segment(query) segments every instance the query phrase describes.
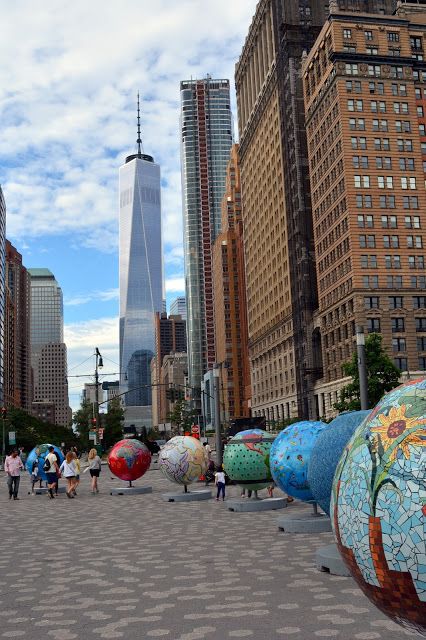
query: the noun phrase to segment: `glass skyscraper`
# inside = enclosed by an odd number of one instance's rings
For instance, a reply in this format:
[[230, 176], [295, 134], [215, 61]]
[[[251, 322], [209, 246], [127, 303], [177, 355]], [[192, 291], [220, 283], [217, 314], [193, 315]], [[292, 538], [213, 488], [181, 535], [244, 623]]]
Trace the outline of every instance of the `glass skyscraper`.
[[155, 351], [155, 331], [154, 326], [155, 312], [161, 312], [163, 307], [164, 289], [161, 222], [160, 166], [156, 164], [151, 156], [141, 153], [139, 145], [139, 153], [126, 157], [126, 161], [119, 171], [120, 213], [119, 236], [120, 336], [120, 393], [131, 391], [123, 397], [126, 407], [137, 406], [150, 407], [152, 403], [150, 363]]
[[70, 426], [71, 418], [71, 411], [69, 407], [67, 372], [67, 350], [64, 341], [63, 318], [63, 300], [62, 291], [52, 272], [45, 268], [29, 268], [28, 272], [30, 276], [31, 296], [30, 316], [31, 344], [31, 363], [33, 370], [33, 400], [32, 409], [34, 414], [39, 415], [38, 404], [51, 403], [55, 408], [54, 420], [57, 425]]
[[204, 79], [180, 82], [181, 106], [181, 149], [184, 237], [185, 279], [187, 311], [187, 338], [189, 385], [200, 389], [203, 374], [215, 363], [215, 348], [212, 271], [212, 246], [221, 226], [221, 201], [225, 191], [226, 166], [229, 160], [232, 141], [232, 121], [229, 80], [216, 80], [208, 76]]
[[5, 334], [5, 245], [6, 239], [5, 235], [6, 231], [6, 206], [2, 190], [0, 186], [0, 400], [1, 406], [4, 406], [4, 350], [5, 346], [4, 342]]

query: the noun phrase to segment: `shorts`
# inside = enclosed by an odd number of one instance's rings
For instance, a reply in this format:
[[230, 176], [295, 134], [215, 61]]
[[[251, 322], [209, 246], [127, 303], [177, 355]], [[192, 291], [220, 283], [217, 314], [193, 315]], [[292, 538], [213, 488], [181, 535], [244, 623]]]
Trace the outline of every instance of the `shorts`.
[[56, 472], [46, 472], [47, 483], [50, 484], [55, 484], [57, 481], [57, 476]]
[[73, 475], [71, 476], [67, 476], [66, 475], [65, 480], [71, 480], [75, 478], [75, 476]]
[[89, 469], [91, 477], [99, 477], [100, 471], [99, 469]]
[[80, 478], [80, 474], [76, 474], [75, 477], [76, 480], [79, 480]]

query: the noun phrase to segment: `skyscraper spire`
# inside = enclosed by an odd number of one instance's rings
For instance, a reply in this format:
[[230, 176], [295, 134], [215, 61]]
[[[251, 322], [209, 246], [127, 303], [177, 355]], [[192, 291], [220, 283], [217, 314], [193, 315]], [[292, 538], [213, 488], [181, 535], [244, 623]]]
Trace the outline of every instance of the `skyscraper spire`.
[[139, 93], [138, 91], [137, 98], [137, 115], [138, 135], [137, 141], [138, 149], [138, 157], [141, 158], [141, 148], [142, 142], [141, 138], [140, 119], [140, 104]]

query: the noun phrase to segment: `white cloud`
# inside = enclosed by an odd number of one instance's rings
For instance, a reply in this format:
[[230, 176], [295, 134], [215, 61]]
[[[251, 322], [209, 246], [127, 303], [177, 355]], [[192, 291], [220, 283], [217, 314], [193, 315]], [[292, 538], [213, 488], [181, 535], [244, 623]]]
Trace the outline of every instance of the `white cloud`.
[[[231, 79], [257, 0], [216, 0], [213, 4], [200, 0], [157, 0], [156, 4], [145, 0], [125, 0], [121, 2], [46, 0], [38, 7], [28, 0], [18, 0], [3, 6], [0, 27], [0, 53], [5, 64], [0, 66], [0, 175], [8, 208], [8, 235], [16, 240], [60, 233], [74, 234], [86, 246], [112, 252], [117, 250], [118, 167], [135, 147], [135, 98], [137, 90], [141, 89], [144, 148], [161, 164], [164, 183], [163, 196], [164, 240], [167, 249], [182, 245], [179, 144], [179, 80], [194, 77], [204, 77], [207, 72]], [[15, 38], [18, 27], [25, 38]]]
[[99, 291], [89, 292], [82, 294], [69, 297], [65, 296], [64, 299], [64, 306], [77, 306], [86, 304], [93, 301], [105, 301], [118, 300], [119, 296], [119, 288], [113, 288], [103, 291]]
[[167, 293], [183, 293], [185, 290], [185, 281], [184, 277], [171, 277], [166, 279], [165, 284], [165, 288]]
[[102, 355], [104, 367], [99, 371], [101, 380], [118, 380], [119, 363], [118, 333], [119, 319], [107, 317], [88, 321], [66, 324], [64, 328], [65, 337], [64, 338], [67, 345], [70, 405], [74, 411], [79, 407], [81, 394], [85, 383], [94, 382], [95, 364], [95, 348], [97, 347]]

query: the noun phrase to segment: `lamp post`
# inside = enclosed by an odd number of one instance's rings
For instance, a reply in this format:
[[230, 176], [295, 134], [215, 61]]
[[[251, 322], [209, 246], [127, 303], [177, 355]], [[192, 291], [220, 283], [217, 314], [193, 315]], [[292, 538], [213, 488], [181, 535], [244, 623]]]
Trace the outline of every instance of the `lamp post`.
[[358, 366], [360, 390], [360, 396], [361, 410], [365, 410], [368, 409], [368, 395], [367, 372], [366, 366], [365, 343], [365, 335], [363, 326], [357, 325], [356, 328], [356, 338], [357, 350]]
[[98, 348], [96, 346], [95, 351], [95, 389], [96, 407], [94, 413], [94, 417], [96, 421], [96, 426], [99, 427], [99, 377], [98, 370], [103, 367], [103, 360]]
[[5, 453], [6, 448], [5, 445], [5, 422], [7, 411], [6, 407], [2, 407], [1, 411], [2, 417], [2, 461], [3, 467], [4, 469]]
[[222, 445], [221, 434], [220, 411], [220, 364], [215, 364], [213, 369], [214, 385], [214, 399], [215, 403], [214, 410], [215, 435], [216, 451], [216, 462], [219, 467], [222, 465]]

